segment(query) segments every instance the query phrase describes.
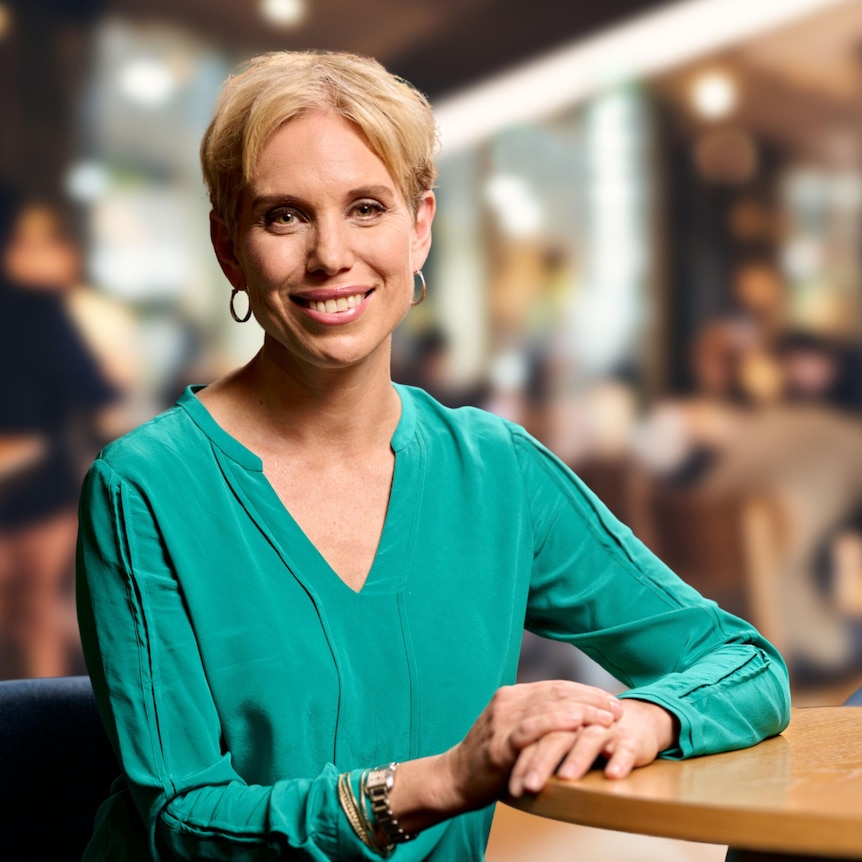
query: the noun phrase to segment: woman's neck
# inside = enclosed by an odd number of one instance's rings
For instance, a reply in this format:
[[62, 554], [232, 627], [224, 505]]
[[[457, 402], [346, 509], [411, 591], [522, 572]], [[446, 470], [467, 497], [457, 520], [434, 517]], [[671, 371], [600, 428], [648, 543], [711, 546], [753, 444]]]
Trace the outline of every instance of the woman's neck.
[[391, 383], [388, 351], [355, 366], [337, 369], [296, 367], [281, 361], [264, 347], [248, 364], [203, 390], [199, 395], [218, 423], [251, 449], [257, 452], [301, 448], [308, 456], [315, 452], [361, 451], [358, 447], [388, 444], [400, 417], [401, 403]]

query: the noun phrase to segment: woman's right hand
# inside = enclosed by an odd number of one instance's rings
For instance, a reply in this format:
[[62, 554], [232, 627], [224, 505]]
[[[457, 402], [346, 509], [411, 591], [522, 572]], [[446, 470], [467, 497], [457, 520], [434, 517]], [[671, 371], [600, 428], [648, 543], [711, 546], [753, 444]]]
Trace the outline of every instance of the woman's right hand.
[[559, 733], [572, 733], [593, 724], [608, 728], [624, 714], [619, 700], [607, 692], [595, 687], [567, 681], [556, 680], [515, 685], [499, 688], [463, 740], [443, 755], [439, 764], [444, 769], [442, 777], [454, 795], [452, 802], [456, 809], [469, 810], [486, 806], [506, 793], [513, 768], [524, 750], [530, 748], [532, 757], [541, 760], [542, 746], [557, 746]]

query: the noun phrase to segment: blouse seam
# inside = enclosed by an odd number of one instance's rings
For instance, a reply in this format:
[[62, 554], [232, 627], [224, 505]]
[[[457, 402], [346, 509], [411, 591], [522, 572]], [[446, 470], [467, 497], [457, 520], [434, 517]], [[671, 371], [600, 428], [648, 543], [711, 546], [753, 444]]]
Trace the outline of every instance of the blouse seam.
[[[136, 494], [143, 505], [143, 499], [114, 471], [117, 482], [119, 502], [123, 521], [122, 533], [129, 558], [124, 563], [126, 570], [128, 599], [132, 613], [140, 621], [137, 630], [139, 679], [142, 690], [145, 694], [144, 703], [151, 729], [150, 742], [154, 762], [159, 765], [160, 782], [172, 798], [177, 791], [173, 781], [165, 767], [168, 756], [168, 742], [162, 731], [158, 692], [158, 663], [149, 634], [151, 614], [145, 587], [135, 575], [136, 568], [134, 562], [137, 552], [134, 546], [134, 533], [124, 528], [128, 514], [125, 510], [128, 494]], [[154, 744], [157, 737], [159, 745]]]
[[[422, 732], [421, 686], [418, 682], [418, 669], [416, 665], [413, 643], [405, 601], [405, 588], [407, 577], [403, 568], [397, 587], [396, 602], [402, 633], [409, 682], [411, 727], [409, 742], [411, 757], [416, 757]], [[418, 523], [421, 519], [421, 508], [424, 503], [425, 493], [425, 478], [422, 470], [422, 487], [418, 502], [420, 509], [418, 514], [413, 516], [410, 527], [409, 543], [405, 550], [404, 559], [409, 562], [415, 541]], [[428, 463], [426, 444], [415, 426], [411, 440], [398, 451], [402, 458], [408, 457], [409, 443], [415, 442], [417, 450], [417, 461], [421, 458], [420, 468]]]
[[533, 537], [533, 559], [537, 556], [541, 549], [557, 518], [562, 507], [562, 502], [557, 503], [553, 517], [550, 519], [540, 538], [537, 534], [537, 525], [533, 511], [524, 473], [523, 465], [517, 451], [523, 444], [523, 440], [515, 432], [515, 426], [511, 423], [505, 421], [505, 426], [508, 432], [513, 452], [518, 468], [519, 476], [527, 509], [529, 513], [531, 530]]

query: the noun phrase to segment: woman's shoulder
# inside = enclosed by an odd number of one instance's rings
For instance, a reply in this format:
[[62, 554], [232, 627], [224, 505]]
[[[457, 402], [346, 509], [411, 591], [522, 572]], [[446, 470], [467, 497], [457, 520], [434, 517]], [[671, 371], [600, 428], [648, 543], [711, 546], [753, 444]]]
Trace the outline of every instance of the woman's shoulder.
[[415, 427], [415, 433], [427, 447], [457, 451], [459, 460], [463, 463], [481, 464], [484, 469], [496, 469], [511, 468], [523, 473], [536, 470], [553, 473], [566, 472], [566, 468], [554, 454], [522, 426], [512, 420], [476, 406], [449, 407], [441, 403], [423, 389], [399, 386], [402, 400], [414, 415], [411, 425]]
[[425, 437], [439, 436], [492, 441], [510, 445], [513, 435], [517, 436], [524, 431], [519, 426], [500, 416], [480, 407], [471, 405], [449, 406], [442, 403], [424, 389], [399, 384], [397, 388], [404, 404], [415, 413], [415, 427]]
[[175, 468], [178, 463], [187, 464], [200, 448], [202, 434], [185, 409], [181, 400], [104, 446], [97, 460], [109, 465], [116, 473], [131, 475]]

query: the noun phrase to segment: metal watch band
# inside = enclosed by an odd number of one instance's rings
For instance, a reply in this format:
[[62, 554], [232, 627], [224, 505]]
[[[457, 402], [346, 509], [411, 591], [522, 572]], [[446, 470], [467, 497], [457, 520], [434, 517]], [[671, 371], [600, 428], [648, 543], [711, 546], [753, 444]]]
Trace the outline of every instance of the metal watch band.
[[398, 764], [394, 762], [386, 766], [373, 769], [368, 772], [365, 782], [365, 788], [370, 803], [375, 825], [382, 836], [386, 844], [392, 845], [409, 841], [415, 836], [405, 832], [393, 814], [390, 804], [389, 794], [394, 784], [395, 774]]

